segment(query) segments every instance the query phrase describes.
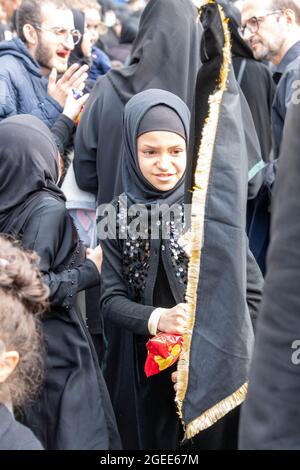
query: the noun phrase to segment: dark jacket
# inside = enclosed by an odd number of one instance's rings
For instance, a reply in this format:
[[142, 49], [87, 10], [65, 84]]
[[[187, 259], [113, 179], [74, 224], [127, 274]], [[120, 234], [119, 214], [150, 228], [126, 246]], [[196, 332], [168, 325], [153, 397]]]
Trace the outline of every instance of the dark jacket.
[[0, 404], [0, 450], [43, 450], [43, 447], [30, 430], [15, 420], [12, 414], [4, 404]]
[[[174, 401], [175, 396], [171, 380], [171, 373], [174, 369], [170, 368], [148, 379], [143, 370], [147, 354], [146, 343], [150, 338], [148, 323], [151, 314], [156, 307], [170, 308], [184, 301], [187, 273], [187, 257], [173, 236], [168, 240], [140, 240], [122, 239], [118, 235], [116, 240], [108, 239], [101, 241], [104, 257], [102, 272], [102, 295], [100, 309], [105, 318], [108, 347], [105, 376], [116, 416], [124, 448], [132, 450], [137, 449], [177, 449], [182, 436]], [[119, 214], [118, 201], [113, 202]]]
[[252, 204], [251, 212], [248, 213], [249, 219], [248, 234], [250, 242], [250, 247], [263, 273], [267, 271], [266, 257], [269, 244], [269, 236], [271, 213], [272, 190], [276, 176], [278, 160], [280, 151], [283, 132], [287, 110], [292, 100], [294, 94], [297, 101], [299, 93], [295, 87], [299, 81], [300, 59], [300, 40], [287, 52], [273, 75], [275, 82], [278, 83], [272, 107], [273, 154], [275, 161], [269, 163], [265, 170], [264, 183], [256, 199]]
[[111, 68], [111, 63], [109, 57], [106, 55], [107, 54], [97, 47], [93, 46], [92, 51], [92, 61], [89, 72], [89, 78], [91, 81], [95, 81], [100, 77], [98, 76], [105, 75]]
[[269, 68], [264, 64], [251, 58], [233, 55], [233, 67], [237, 78], [239, 78], [239, 73], [244, 60], [245, 68], [244, 73], [240, 80], [239, 84], [244, 94], [250, 108], [261, 149], [261, 154], [264, 161], [267, 162], [271, 159], [272, 141], [271, 114], [272, 104], [276, 88], [271, 75]]
[[299, 147], [300, 125], [300, 109], [298, 104], [292, 104], [287, 113], [279, 161], [279, 168], [274, 192], [270, 247], [268, 254], [268, 270], [265, 282], [264, 292], [257, 329], [257, 334], [250, 377], [249, 393], [241, 416], [240, 449], [275, 450], [300, 450], [300, 386], [299, 361], [300, 297], [299, 293], [300, 275], [300, 210], [299, 187], [300, 170]]
[[294, 84], [297, 84], [300, 67], [300, 41], [299, 41], [290, 48], [284, 57], [273, 75], [274, 79], [278, 84], [272, 108], [272, 124], [273, 134], [274, 158], [278, 158], [279, 156], [284, 124], [287, 110], [294, 93], [297, 99], [299, 94], [297, 90], [300, 87], [294, 88]]
[[261, 149], [262, 157], [264, 161], [269, 161], [272, 146], [271, 125], [271, 109], [275, 91], [275, 85], [269, 68], [262, 62], [255, 60], [252, 49], [244, 40], [239, 33], [239, 28], [241, 25], [241, 14], [231, 1], [225, 0], [219, 0], [218, 3], [222, 5], [226, 16], [229, 20], [229, 28], [231, 36], [231, 47], [233, 68], [238, 82], [245, 96], [250, 108]]
[[78, 306], [79, 299], [77, 294], [87, 288], [95, 286], [99, 283], [99, 273], [94, 263], [85, 259], [85, 253], [78, 240], [78, 236], [63, 202], [45, 194], [33, 208], [20, 232], [23, 247], [34, 250], [40, 255], [40, 267], [44, 281], [50, 287], [51, 311], [43, 317], [42, 325], [46, 346], [44, 386], [37, 400], [24, 410], [24, 422], [38, 437], [47, 449], [68, 449], [105, 450], [111, 448], [118, 449], [120, 445], [112, 410], [105, 384], [98, 366], [97, 358], [83, 318]]
[[30, 114], [35, 116], [42, 120], [50, 129], [63, 109], [60, 104], [47, 94], [47, 79], [41, 76], [39, 64], [33, 58], [25, 45], [18, 37], [12, 40], [0, 43], [0, 120], [16, 114]]

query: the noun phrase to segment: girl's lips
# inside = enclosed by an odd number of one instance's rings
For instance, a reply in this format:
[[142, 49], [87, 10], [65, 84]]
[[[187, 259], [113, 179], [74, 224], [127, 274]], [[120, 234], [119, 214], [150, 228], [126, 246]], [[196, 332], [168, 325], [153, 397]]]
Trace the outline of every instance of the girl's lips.
[[159, 179], [164, 180], [168, 180], [174, 177], [176, 175], [172, 174], [155, 174], [154, 176]]

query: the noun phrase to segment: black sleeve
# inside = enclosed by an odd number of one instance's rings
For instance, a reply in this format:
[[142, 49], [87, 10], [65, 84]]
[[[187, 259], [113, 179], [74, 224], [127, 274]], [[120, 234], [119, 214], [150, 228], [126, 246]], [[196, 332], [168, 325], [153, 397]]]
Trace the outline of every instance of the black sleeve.
[[70, 142], [75, 128], [74, 122], [62, 113], [55, 122], [51, 130], [60, 153], [62, 155]]
[[99, 282], [99, 273], [95, 264], [90, 260], [86, 260], [79, 266], [75, 268], [62, 271], [58, 273], [52, 267], [55, 262], [56, 256], [62, 244], [67, 224], [72, 224], [64, 205], [51, 198], [46, 198], [44, 204], [35, 211], [28, 221], [25, 227], [22, 239], [24, 248], [36, 251], [40, 258], [40, 269], [43, 275], [43, 279], [50, 289], [50, 302], [52, 306], [61, 306], [67, 309], [71, 308], [75, 303], [77, 293], [87, 288], [96, 286]]
[[259, 310], [262, 297], [263, 287], [264, 282], [262, 274], [258, 265], [249, 247], [248, 246], [247, 255], [247, 302], [254, 330]]
[[119, 244], [116, 240], [106, 239], [101, 242], [103, 250], [103, 261], [101, 281], [102, 287], [102, 293], [100, 306], [104, 316], [116, 325], [132, 331], [136, 334], [146, 335], [149, 334], [148, 325], [149, 318], [155, 307], [142, 305], [133, 301], [128, 298], [128, 294], [127, 287], [122, 275], [122, 256]]

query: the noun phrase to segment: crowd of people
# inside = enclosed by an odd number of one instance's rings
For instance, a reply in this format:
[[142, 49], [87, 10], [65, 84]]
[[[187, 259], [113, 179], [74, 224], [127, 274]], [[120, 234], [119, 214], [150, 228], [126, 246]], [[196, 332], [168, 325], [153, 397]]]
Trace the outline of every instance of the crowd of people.
[[[300, 380], [294, 351], [298, 344], [299, 273], [298, 196], [298, 149], [300, 62], [300, 2], [296, 0], [118, 0], [0, 0], [0, 450], [143, 450], [300, 449], [298, 408]], [[146, 374], [153, 339], [165, 350], [153, 356], [157, 374]]]

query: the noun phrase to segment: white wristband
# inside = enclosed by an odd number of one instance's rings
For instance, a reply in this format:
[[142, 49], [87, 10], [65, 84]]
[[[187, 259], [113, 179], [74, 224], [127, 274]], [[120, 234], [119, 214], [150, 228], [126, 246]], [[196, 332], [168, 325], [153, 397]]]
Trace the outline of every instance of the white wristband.
[[148, 321], [148, 328], [150, 335], [156, 336], [155, 335], [157, 334], [158, 326], [159, 321], [162, 313], [163, 312], [163, 308], [156, 308], [152, 313]]

